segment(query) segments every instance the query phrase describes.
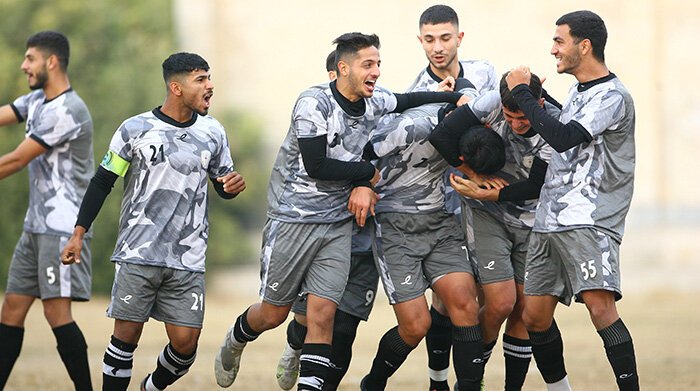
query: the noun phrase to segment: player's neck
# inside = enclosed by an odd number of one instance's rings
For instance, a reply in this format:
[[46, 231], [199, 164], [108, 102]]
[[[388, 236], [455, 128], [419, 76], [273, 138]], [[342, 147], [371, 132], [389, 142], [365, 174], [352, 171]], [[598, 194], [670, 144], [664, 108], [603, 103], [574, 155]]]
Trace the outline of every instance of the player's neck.
[[71, 87], [67, 74], [56, 74], [48, 80], [43, 88], [43, 90], [46, 100], [51, 100], [55, 98], [66, 91]]
[[349, 101], [353, 103], [361, 99], [362, 97], [354, 91], [349, 81], [345, 78], [338, 78], [336, 82], [336, 87], [339, 93]]
[[574, 75], [579, 83], [584, 83], [599, 79], [609, 75], [610, 72], [605, 63], [603, 63], [596, 60], [594, 61], [590, 61], [581, 65], [574, 73]]
[[166, 99], [160, 109], [162, 113], [176, 121], [182, 123], [186, 122], [192, 119], [193, 114], [193, 110], [190, 108], [177, 102], [172, 99]]

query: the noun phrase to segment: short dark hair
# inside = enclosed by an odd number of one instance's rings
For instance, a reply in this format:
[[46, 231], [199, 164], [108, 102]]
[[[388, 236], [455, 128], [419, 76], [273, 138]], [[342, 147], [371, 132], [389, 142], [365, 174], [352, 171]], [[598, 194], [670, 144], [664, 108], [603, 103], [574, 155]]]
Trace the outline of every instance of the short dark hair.
[[335, 61], [336, 65], [340, 59], [349, 55], [353, 55], [365, 48], [373, 46], [379, 49], [380, 47], [380, 42], [378, 36], [375, 34], [368, 35], [357, 32], [352, 32], [350, 33], [346, 33], [336, 38], [333, 42], [336, 46], [335, 52], [336, 54]]
[[593, 52], [593, 57], [604, 63], [604, 51], [607, 40], [607, 30], [604, 22], [601, 17], [591, 11], [585, 10], [568, 13], [562, 16], [556, 21], [556, 26], [564, 25], [568, 25], [570, 29], [570, 35], [575, 39], [577, 43], [584, 39], [588, 39], [591, 43]]
[[26, 48], [36, 48], [45, 53], [52, 55], [56, 55], [59, 61], [59, 66], [62, 71], [66, 73], [69, 60], [70, 51], [69, 42], [65, 35], [56, 31], [42, 31], [34, 34], [29, 37], [26, 42]]
[[166, 83], [175, 75], [193, 72], [193, 71], [198, 70], [209, 71], [209, 64], [200, 56], [194, 53], [180, 52], [171, 55], [162, 63], [163, 77]]
[[459, 22], [457, 14], [454, 9], [446, 5], [435, 5], [426, 9], [421, 15], [419, 21], [419, 28], [424, 25], [428, 24], [432, 25], [444, 23], [450, 23], [456, 26], [459, 26]]
[[494, 131], [481, 125], [470, 127], [461, 137], [459, 147], [465, 164], [478, 174], [492, 174], [502, 169], [505, 164], [505, 145], [501, 137]]
[[[521, 110], [508, 87], [506, 80], [507, 72], [503, 74], [503, 75], [500, 81], [500, 92], [501, 102], [504, 107], [510, 111], [516, 112]], [[540, 78], [535, 74], [531, 73], [529, 88], [533, 95], [536, 99], [540, 99], [542, 96], [542, 86]]]
[[336, 51], [334, 50], [329, 53], [329, 54], [326, 59], [326, 71], [329, 72], [333, 71], [337, 73], [338, 71], [336, 59]]

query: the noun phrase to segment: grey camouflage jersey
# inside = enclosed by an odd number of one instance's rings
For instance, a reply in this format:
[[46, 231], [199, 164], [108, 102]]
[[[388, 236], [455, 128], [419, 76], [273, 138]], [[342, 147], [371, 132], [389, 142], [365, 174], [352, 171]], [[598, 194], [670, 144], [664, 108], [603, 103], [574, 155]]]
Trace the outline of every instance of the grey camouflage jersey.
[[212, 117], [195, 115], [189, 122], [180, 124], [155, 109], [130, 118], [123, 122], [114, 135], [102, 166], [110, 170], [114, 160], [120, 158], [129, 163], [125, 176], [125, 186], [121, 210], [119, 232], [112, 260], [116, 261], [198, 272], [205, 271], [205, 254], [208, 236], [207, 198], [209, 177], [213, 178], [225, 175], [233, 171], [233, 164], [225, 131], [221, 124]]
[[582, 227], [593, 227], [610, 235], [619, 243], [624, 233], [624, 221], [630, 206], [633, 190], [635, 159], [635, 145], [634, 141], [635, 113], [632, 97], [617, 77], [612, 74], [610, 76], [585, 86], [574, 84], [561, 112], [560, 121], [564, 123], [576, 121], [588, 131], [593, 140], [589, 143], [579, 145], [560, 154], [554, 153], [550, 162], [537, 210], [534, 232], [556, 232]]
[[375, 164], [382, 177], [374, 189], [381, 196], [375, 208], [377, 213], [385, 212], [430, 213], [444, 208], [444, 182], [442, 178], [448, 164], [428, 141], [431, 132], [437, 123], [437, 113], [441, 105], [437, 104], [429, 104], [407, 110], [387, 124], [379, 126], [371, 135], [371, 142], [376, 154], [380, 157]]
[[274, 163], [268, 189], [268, 218], [295, 223], [330, 223], [349, 219], [351, 215], [347, 208], [352, 182], [348, 180], [338, 181], [311, 179], [304, 166], [298, 143], [298, 138], [311, 138], [325, 135], [327, 139], [327, 157], [341, 161], [356, 162], [361, 160], [363, 149], [369, 140], [369, 133], [377, 124], [380, 118], [396, 108], [397, 102], [394, 94], [377, 86], [371, 98], [365, 98], [365, 113], [361, 116], [351, 116], [344, 111], [334, 97], [329, 83], [310, 87], [300, 95], [296, 102], [292, 113], [290, 127]]
[[[461, 68], [459, 76], [467, 79], [473, 84], [479, 94], [498, 89], [499, 78], [495, 71], [494, 67], [490, 62], [483, 60], [464, 60], [460, 62]], [[432, 72], [429, 66], [420, 72], [412, 84], [408, 91], [410, 92], [423, 91], [435, 91], [441, 79]], [[449, 173], [460, 173], [454, 168], [449, 165], [444, 175], [445, 205], [447, 212], [453, 214], [459, 212], [461, 203], [459, 194], [454, 191], [449, 182]]]
[[33, 159], [28, 166], [30, 185], [29, 205], [24, 222], [24, 231], [33, 233], [71, 236], [82, 198], [94, 173], [93, 138], [93, 126], [91, 116], [85, 104], [75, 91], [69, 90], [47, 102], [43, 90], [37, 90], [18, 98], [12, 103], [12, 107], [20, 121], [26, 121], [26, 137], [30, 137], [49, 150]]
[[[549, 163], [553, 150], [538, 133], [530, 138], [515, 134], [505, 119], [499, 97], [497, 107], [484, 121], [503, 139], [505, 146], [505, 155], [506, 159], [505, 166], [494, 175], [504, 178], [510, 184], [527, 180], [535, 157]], [[465, 197], [470, 207], [486, 211], [500, 221], [510, 226], [529, 229], [533, 227], [538, 200], [489, 202], [475, 200]], [[555, 117], [559, 117], [560, 109], [545, 101], [545, 108], [549, 114]], [[499, 95], [498, 91], [494, 91], [495, 95]]]

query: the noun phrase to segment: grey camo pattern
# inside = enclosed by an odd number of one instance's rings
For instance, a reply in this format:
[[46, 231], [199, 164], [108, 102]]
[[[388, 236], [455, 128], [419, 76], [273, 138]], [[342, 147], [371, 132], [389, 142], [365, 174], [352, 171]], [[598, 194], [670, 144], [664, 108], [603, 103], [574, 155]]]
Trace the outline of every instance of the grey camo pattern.
[[[505, 166], [496, 174], [511, 184], [527, 180], [534, 158], [537, 157], [546, 162], [550, 161], [553, 150], [539, 134], [529, 138], [518, 135], [514, 133], [504, 117], [499, 98], [498, 107], [486, 119], [486, 123], [504, 140], [506, 161]], [[508, 201], [498, 202], [483, 202], [465, 197], [470, 207], [484, 210], [507, 225], [518, 228], [532, 228], [534, 224], [535, 212], [538, 203], [538, 199], [512, 202]], [[545, 102], [545, 108], [549, 114], [555, 117], [559, 116], [560, 110], [555, 106]]]
[[208, 234], [207, 199], [209, 177], [219, 177], [233, 171], [233, 164], [225, 131], [221, 124], [210, 116], [199, 116], [191, 127], [181, 128], [162, 121], [150, 111], [125, 120], [114, 134], [109, 149], [131, 163], [125, 177], [125, 188], [122, 202], [119, 231], [115, 249], [111, 259], [116, 261], [198, 272], [204, 272]]
[[635, 157], [634, 131], [635, 127], [635, 112], [632, 97], [617, 77], [616, 77], [579, 92], [576, 84], [571, 88], [560, 117], [560, 122], [576, 121], [588, 131], [593, 139], [590, 143], [577, 146], [560, 154], [553, 154], [540, 198], [540, 205], [536, 211], [535, 232], [553, 232], [582, 227], [593, 227], [610, 235], [618, 242], [622, 239], [626, 214], [629, 209], [633, 192]]
[[361, 160], [363, 149], [369, 140], [370, 131], [375, 128], [381, 117], [395, 109], [397, 103], [394, 94], [380, 87], [376, 88], [371, 98], [365, 98], [366, 110], [363, 116], [354, 117], [345, 113], [333, 96], [328, 83], [309, 88], [298, 97], [293, 110], [289, 130], [281, 146], [274, 164], [268, 188], [268, 218], [289, 222], [322, 223], [337, 222], [351, 217], [347, 205], [351, 189], [351, 181], [316, 180], [310, 177], [304, 167], [299, 149], [298, 138], [309, 138], [326, 135], [328, 144], [327, 157], [344, 161], [355, 162]]
[[31, 161], [28, 166], [30, 185], [29, 205], [24, 222], [24, 231], [39, 234], [48, 234], [64, 236], [72, 234], [82, 198], [94, 173], [93, 139], [93, 124], [88, 108], [75, 91], [70, 90], [47, 102], [43, 90], [36, 90], [16, 99], [12, 104], [26, 122], [26, 136], [41, 140], [49, 149]]

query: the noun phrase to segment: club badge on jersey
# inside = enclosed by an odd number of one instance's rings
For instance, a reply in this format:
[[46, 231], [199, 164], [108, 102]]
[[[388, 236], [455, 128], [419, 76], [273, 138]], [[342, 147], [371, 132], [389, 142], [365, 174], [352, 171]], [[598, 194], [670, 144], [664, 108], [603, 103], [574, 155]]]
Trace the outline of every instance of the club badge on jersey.
[[211, 152], [209, 151], [202, 151], [200, 155], [200, 160], [203, 168], [207, 168], [211, 159]]

